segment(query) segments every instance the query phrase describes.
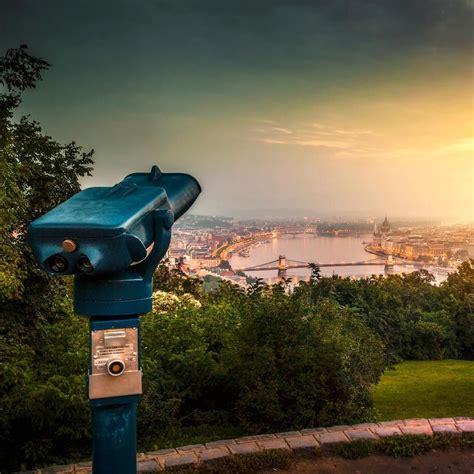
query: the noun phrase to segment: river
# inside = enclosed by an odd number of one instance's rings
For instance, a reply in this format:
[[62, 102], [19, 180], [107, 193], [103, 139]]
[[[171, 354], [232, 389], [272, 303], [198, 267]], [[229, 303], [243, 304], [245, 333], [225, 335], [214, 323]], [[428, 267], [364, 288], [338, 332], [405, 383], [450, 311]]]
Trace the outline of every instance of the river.
[[[371, 240], [372, 234], [362, 235], [358, 237], [331, 237], [317, 236], [310, 234], [302, 234], [300, 235], [284, 235], [265, 242], [258, 243], [249, 248], [249, 257], [243, 257], [235, 253], [229, 261], [235, 270], [262, 264], [278, 259], [279, 255], [285, 255], [288, 260], [294, 260], [306, 262], [325, 263], [364, 261], [377, 257], [364, 250], [364, 243]], [[374, 274], [384, 274], [384, 265], [379, 266], [325, 267], [321, 269], [322, 274], [326, 276], [337, 274], [341, 276], [364, 277]], [[273, 283], [277, 281], [277, 270], [264, 271], [248, 271], [248, 275], [262, 278], [268, 283]], [[295, 282], [301, 279], [307, 279], [310, 274], [309, 268], [288, 269], [287, 275], [292, 277]], [[395, 265], [392, 273], [408, 273], [418, 270], [413, 266], [405, 266]], [[437, 284], [446, 279], [447, 275], [445, 271], [426, 268], [435, 275]]]

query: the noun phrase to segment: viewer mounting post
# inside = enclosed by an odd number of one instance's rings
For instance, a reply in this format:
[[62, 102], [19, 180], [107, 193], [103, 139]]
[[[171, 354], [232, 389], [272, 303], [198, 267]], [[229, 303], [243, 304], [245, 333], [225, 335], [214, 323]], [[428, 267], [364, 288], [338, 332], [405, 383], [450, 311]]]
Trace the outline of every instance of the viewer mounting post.
[[90, 317], [90, 363], [88, 377], [88, 388], [92, 411], [93, 445], [93, 472], [97, 474], [110, 473], [127, 474], [136, 472], [136, 408], [142, 392], [142, 377], [140, 355], [140, 316], [152, 310], [153, 273], [169, 247], [173, 223], [189, 209], [201, 191], [198, 182], [190, 175], [175, 173], [163, 173], [155, 165], [149, 173], [133, 173], [113, 187], [96, 187], [83, 190], [32, 223], [28, 230], [28, 239], [37, 260], [44, 270], [55, 275], [74, 275], [74, 312]]

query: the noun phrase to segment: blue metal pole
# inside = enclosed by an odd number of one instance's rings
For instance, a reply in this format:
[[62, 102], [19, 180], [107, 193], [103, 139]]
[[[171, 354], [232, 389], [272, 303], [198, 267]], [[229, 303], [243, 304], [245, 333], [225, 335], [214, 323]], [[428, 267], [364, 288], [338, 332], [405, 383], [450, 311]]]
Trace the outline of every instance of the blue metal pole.
[[[113, 397], [90, 399], [92, 414], [92, 461], [94, 474], [135, 474], [137, 470], [137, 431], [136, 422], [138, 401], [141, 399], [141, 395], [126, 395]], [[92, 373], [93, 354], [92, 345], [92, 332], [130, 327], [140, 329], [140, 319], [135, 315], [109, 318], [97, 316], [90, 317], [90, 364], [89, 373]], [[138, 358], [138, 367], [141, 367], [141, 351], [140, 336], [137, 340]]]
[[137, 449], [136, 430], [136, 410], [139, 396], [131, 396], [91, 401], [92, 411], [93, 447], [93, 474], [127, 474], [136, 473], [137, 468], [136, 453]]

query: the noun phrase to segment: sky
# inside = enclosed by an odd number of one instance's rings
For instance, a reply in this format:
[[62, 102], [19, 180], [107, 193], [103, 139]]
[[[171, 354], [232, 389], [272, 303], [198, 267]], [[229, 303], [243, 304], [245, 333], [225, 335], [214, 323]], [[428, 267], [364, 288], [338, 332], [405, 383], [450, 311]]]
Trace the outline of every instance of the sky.
[[109, 1], [0, 0], [0, 51], [26, 43], [34, 54], [52, 63], [38, 88], [26, 93], [20, 111], [39, 121], [45, 132], [61, 142], [73, 141], [96, 152], [94, 176], [83, 180], [82, 187], [112, 185], [131, 172], [146, 171], [155, 163], [164, 171], [190, 173], [199, 179], [203, 189], [193, 213], [233, 216], [355, 216], [430, 217], [463, 221], [474, 221], [473, 2], [469, 0], [118, 0]]

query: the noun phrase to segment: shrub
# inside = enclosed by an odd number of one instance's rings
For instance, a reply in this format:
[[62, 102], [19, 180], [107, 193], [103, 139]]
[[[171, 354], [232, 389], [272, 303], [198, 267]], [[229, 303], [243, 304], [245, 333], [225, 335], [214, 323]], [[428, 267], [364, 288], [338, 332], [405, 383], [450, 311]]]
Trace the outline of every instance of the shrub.
[[276, 428], [290, 429], [295, 427], [325, 425], [342, 422], [353, 422], [371, 417], [370, 384], [376, 382], [383, 369], [382, 346], [364, 325], [348, 311], [329, 301], [323, 301], [308, 312], [294, 303], [293, 298], [273, 297], [260, 298], [257, 302], [249, 301], [249, 307], [244, 311], [241, 326], [237, 333], [236, 364], [232, 371], [236, 378], [240, 395], [236, 405], [239, 422], [250, 431], [266, 431]]
[[405, 359], [414, 360], [438, 360], [456, 356], [456, 337], [453, 325], [448, 316], [444, 311], [439, 311], [434, 313], [424, 313], [417, 319], [406, 323], [405, 329], [407, 340], [406, 348], [402, 353]]
[[34, 351], [31, 346], [20, 338], [4, 341], [1, 369], [2, 374], [0, 387], [1, 423], [1, 439], [0, 464], [5, 470], [18, 469], [20, 461], [25, 467], [32, 467], [46, 461], [62, 463], [73, 455], [83, 456], [90, 451], [90, 414], [86, 391], [87, 355], [87, 321], [74, 316], [67, 319], [44, 327], [41, 341], [36, 341], [38, 349]]
[[231, 423], [239, 425], [243, 431], [256, 432], [316, 425], [367, 420], [372, 417], [370, 386], [377, 381], [384, 367], [382, 345], [360, 320], [348, 311], [329, 301], [322, 302], [309, 311], [276, 288], [269, 292], [246, 296], [233, 289], [226, 288], [200, 308], [196, 306], [183, 309], [177, 303], [173, 312], [149, 316], [143, 320], [143, 363], [145, 374], [145, 394], [141, 409], [141, 426], [150, 433], [149, 419], [153, 419], [152, 429], [157, 431], [200, 423]]

